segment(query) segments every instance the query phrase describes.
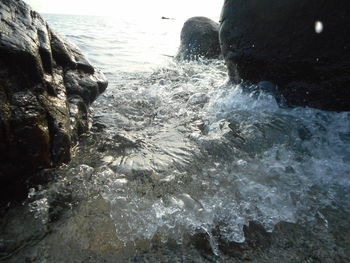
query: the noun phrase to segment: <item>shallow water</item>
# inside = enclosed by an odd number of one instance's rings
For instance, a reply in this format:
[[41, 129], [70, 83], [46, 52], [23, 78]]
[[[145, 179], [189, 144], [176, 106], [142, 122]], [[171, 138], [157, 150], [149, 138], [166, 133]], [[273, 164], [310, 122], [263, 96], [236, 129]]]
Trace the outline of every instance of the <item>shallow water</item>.
[[[120, 24], [111, 25], [107, 18], [75, 19], [48, 16], [49, 22], [86, 51], [93, 62], [104, 69], [110, 80], [109, 88], [94, 104], [94, 114], [91, 132], [85, 135], [74, 149], [75, 157], [71, 163], [58, 169], [44, 171], [41, 176], [51, 178], [51, 183], [31, 189], [23, 206], [11, 209], [3, 218], [0, 239], [0, 254], [9, 262], [243, 262], [248, 261], [256, 262], [294, 262], [345, 262], [349, 259], [350, 171], [350, 112], [336, 113], [307, 108], [289, 108], [279, 105], [271, 94], [260, 92], [245, 92], [243, 86], [228, 84], [225, 63], [215, 60], [177, 64], [163, 54], [175, 55], [181, 25], [180, 21], [165, 21], [162, 29], [155, 29], [151, 39], [149, 33], [141, 29], [143, 25], [129, 25], [130, 30], [119, 32]], [[112, 28], [109, 35], [93, 26]]]

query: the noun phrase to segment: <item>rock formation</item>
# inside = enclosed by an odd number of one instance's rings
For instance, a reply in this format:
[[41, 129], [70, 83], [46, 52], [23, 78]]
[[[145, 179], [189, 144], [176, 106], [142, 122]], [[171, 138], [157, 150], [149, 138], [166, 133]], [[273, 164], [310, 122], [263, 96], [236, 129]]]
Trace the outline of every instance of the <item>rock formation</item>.
[[192, 17], [186, 21], [182, 29], [181, 34], [181, 42], [179, 50], [176, 58], [180, 60], [195, 60], [201, 57], [211, 59], [219, 57], [221, 53], [219, 41], [219, 24], [205, 17]]
[[48, 24], [44, 21], [42, 17], [21, 0], [1, 0], [0, 5], [0, 162], [0, 185], [4, 188], [8, 184], [25, 178], [40, 169], [57, 166], [70, 160], [71, 156], [70, 151], [78, 136], [88, 130], [89, 124], [88, 116], [89, 112], [89, 105], [107, 88], [107, 81], [103, 74], [92, 66], [77, 47], [71, 44], [49, 28]]
[[269, 81], [278, 85], [280, 91], [285, 97], [289, 105], [310, 106], [327, 110], [344, 111], [350, 111], [350, 90], [349, 86], [350, 80], [350, 2], [345, 0], [336, 1], [322, 0], [288, 0], [284, 1], [276, 0], [225, 0], [221, 16], [220, 39], [222, 51], [227, 64], [230, 78], [234, 80], [241, 79], [252, 82]]

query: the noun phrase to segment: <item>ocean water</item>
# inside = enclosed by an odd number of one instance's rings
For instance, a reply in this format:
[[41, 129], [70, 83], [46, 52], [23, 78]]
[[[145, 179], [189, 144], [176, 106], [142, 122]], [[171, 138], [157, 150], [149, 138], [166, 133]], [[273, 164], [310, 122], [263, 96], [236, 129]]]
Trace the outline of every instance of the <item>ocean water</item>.
[[273, 262], [347, 262], [350, 258], [350, 112], [337, 113], [302, 107], [290, 108], [279, 105], [271, 94], [256, 91], [249, 93], [243, 91], [241, 85], [228, 84], [224, 61], [218, 60], [179, 63], [172, 59], [178, 49], [182, 20], [143, 20], [76, 16], [44, 15], [51, 26], [77, 45], [86, 53], [91, 62], [103, 70], [110, 81], [108, 89], [93, 105], [92, 125], [91, 132], [85, 135], [74, 149], [74, 157], [71, 163], [57, 169], [44, 171], [41, 176], [50, 178], [50, 183], [31, 188], [27, 199], [22, 206], [11, 210], [4, 217], [0, 241], [0, 257], [6, 262]]
[[[101, 68], [109, 77], [113, 77], [116, 72], [126, 72], [145, 71], [149, 72], [158, 66], [162, 65], [171, 57], [175, 54], [179, 44], [180, 32], [185, 19], [184, 18], [172, 19], [163, 19], [157, 16], [153, 17], [137, 18], [133, 17], [127, 18], [122, 18], [91, 16], [63, 15], [54, 15], [44, 15], [51, 27], [55, 29], [81, 48], [93, 64]], [[218, 22], [218, 17], [214, 18]]]

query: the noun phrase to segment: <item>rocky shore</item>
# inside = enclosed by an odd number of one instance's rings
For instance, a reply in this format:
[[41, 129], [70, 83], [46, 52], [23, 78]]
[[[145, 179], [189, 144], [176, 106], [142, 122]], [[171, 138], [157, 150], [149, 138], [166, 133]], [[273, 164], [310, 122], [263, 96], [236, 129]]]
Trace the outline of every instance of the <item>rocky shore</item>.
[[51, 29], [41, 16], [22, 1], [12, 0], [2, 0], [0, 4], [0, 143], [0, 185], [4, 194], [8, 193], [11, 184], [20, 182], [23, 186], [24, 180], [40, 169], [58, 166], [71, 160], [71, 150], [77, 141], [79, 135], [89, 130], [89, 106], [106, 88], [108, 84], [102, 72], [92, 66], [79, 49]]
[[[91, 125], [89, 108], [93, 102], [107, 87], [107, 80], [101, 72], [90, 64], [79, 49], [51, 29], [41, 16], [20, 0], [0, 0], [0, 261], [11, 263], [26, 262], [261, 262], [348, 262], [350, 257], [349, 187], [348, 183], [349, 115], [306, 108], [313, 107], [328, 110], [345, 111], [349, 109], [347, 34], [348, 24], [333, 30], [338, 21], [347, 22], [348, 4], [334, 1], [332, 6], [324, 1], [226, 0], [220, 24], [203, 17], [190, 18], [185, 24], [181, 34], [181, 45], [177, 55], [177, 60], [199, 60], [199, 63], [175, 63], [148, 74], [136, 72], [123, 75], [113, 68], [110, 80], [121, 77], [95, 104], [94, 126], [86, 136], [81, 136], [76, 156], [70, 162], [72, 150], [82, 134], [87, 132]], [[272, 96], [254, 97], [253, 91], [262, 90], [273, 94], [281, 101], [284, 96], [289, 107], [279, 107]], [[223, 60], [216, 59], [224, 56], [231, 82], [242, 83], [243, 91], [233, 85], [225, 84], [226, 70]], [[28, 194], [28, 178], [43, 168], [34, 181]], [[26, 197], [24, 202], [18, 203], [11, 201], [18, 196]], [[93, 27], [99, 20], [91, 20], [84, 29]], [[44, 178], [54, 178], [47, 185]], [[47, 169], [68, 163], [58, 169]], [[202, 63], [202, 58], [214, 60]]]
[[[349, 98], [350, 54], [348, 47], [350, 3], [342, 0], [335, 6], [325, 0], [321, 1], [309, 0], [300, 4], [295, 0], [284, 2], [274, 0], [256, 1], [225, 0], [219, 24], [205, 17], [194, 17], [185, 22], [181, 35], [181, 44], [176, 58], [180, 60], [190, 60], [202, 57], [211, 59], [223, 56], [226, 62], [230, 80], [238, 83], [242, 81], [252, 84], [256, 84], [258, 89], [268, 89], [279, 96], [283, 96], [289, 106], [308, 106], [326, 110], [343, 111], [350, 110]], [[4, 0], [0, 3], [0, 137], [0, 181], [3, 186], [23, 180], [40, 169], [58, 166], [69, 161], [71, 157], [71, 149], [80, 135], [89, 130], [89, 105], [107, 88], [107, 80], [101, 72], [93, 67], [78, 48], [64, 39], [50, 28], [41, 16], [22, 1]]]

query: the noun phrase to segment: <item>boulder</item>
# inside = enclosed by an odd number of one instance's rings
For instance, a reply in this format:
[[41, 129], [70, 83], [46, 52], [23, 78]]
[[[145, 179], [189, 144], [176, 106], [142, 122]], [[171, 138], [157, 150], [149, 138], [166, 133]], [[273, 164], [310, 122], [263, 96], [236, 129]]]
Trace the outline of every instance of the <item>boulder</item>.
[[350, 19], [349, 15], [350, 9], [350, 2], [345, 0], [334, 1], [324, 0], [225, 0], [221, 16], [221, 22], [219, 35], [223, 55], [227, 64], [230, 78], [235, 81], [243, 80], [253, 82], [267, 81], [277, 84], [280, 92], [284, 95], [289, 105], [300, 106], [308, 106], [326, 110], [343, 111], [350, 111], [350, 91], [349, 87], [350, 75]]
[[176, 58], [179, 60], [195, 60], [201, 57], [206, 58], [213, 59], [219, 57], [221, 53], [219, 41], [219, 24], [206, 17], [192, 17], [185, 22], [181, 32], [181, 40], [180, 47], [177, 54]]
[[103, 74], [91, 65], [78, 48], [64, 39], [51, 29], [42, 17], [21, 0], [1, 0], [0, 5], [0, 143], [0, 186], [5, 188], [8, 184], [24, 179], [40, 169], [57, 166], [70, 161], [71, 156], [70, 151], [78, 136], [88, 130], [89, 105], [107, 88], [107, 81]]

